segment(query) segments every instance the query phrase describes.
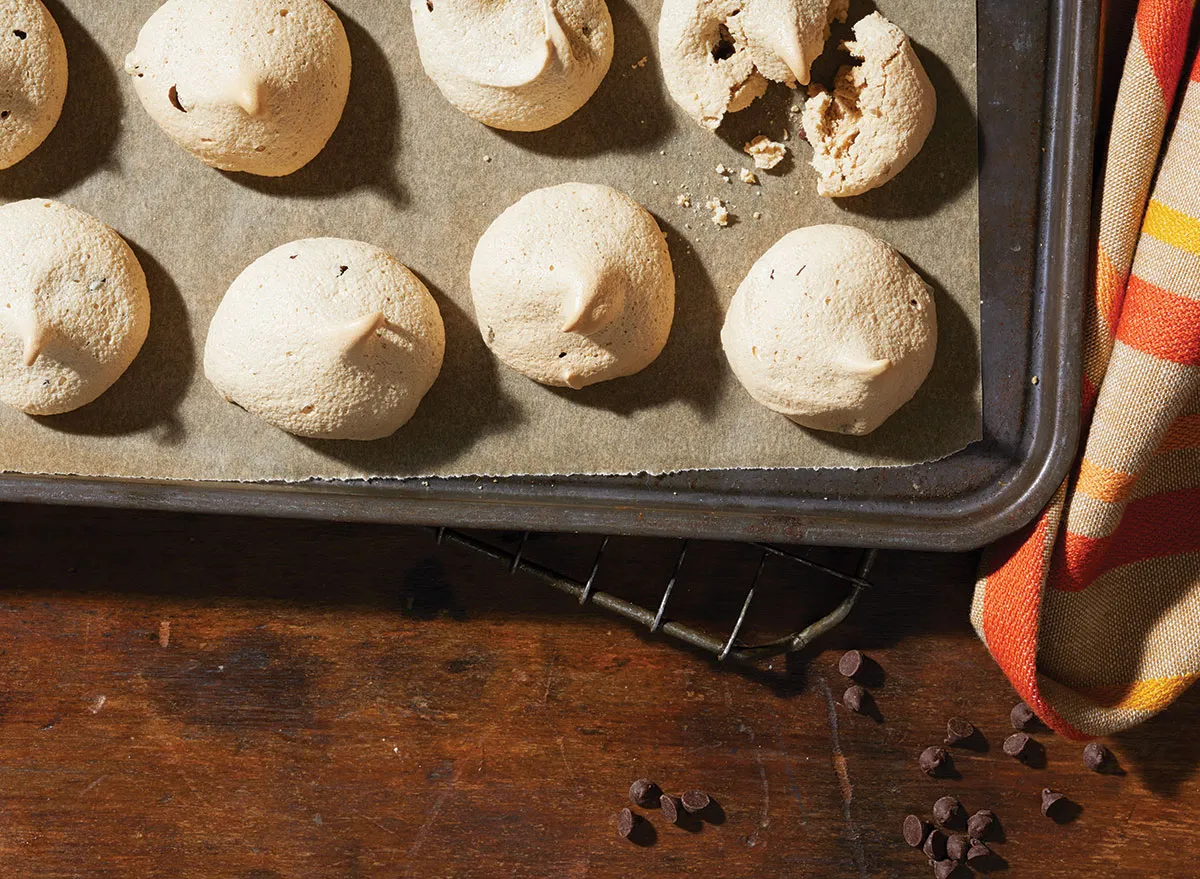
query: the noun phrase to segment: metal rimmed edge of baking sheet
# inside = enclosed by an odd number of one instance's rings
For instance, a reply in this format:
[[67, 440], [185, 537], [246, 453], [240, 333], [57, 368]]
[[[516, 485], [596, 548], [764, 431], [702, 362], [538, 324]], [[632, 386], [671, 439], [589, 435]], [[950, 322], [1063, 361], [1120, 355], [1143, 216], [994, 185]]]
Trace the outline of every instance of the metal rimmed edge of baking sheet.
[[0, 500], [257, 515], [556, 531], [569, 530], [633, 534], [947, 550], [976, 548], [1024, 525], [1042, 508], [1069, 469], [1079, 435], [1081, 313], [1087, 275], [1100, 5], [1083, 0], [996, 0], [978, 4], [981, 312], [984, 439], [945, 460], [915, 467], [860, 470], [697, 471], [654, 477], [577, 477], [445, 478], [277, 484], [185, 483], [0, 475]]

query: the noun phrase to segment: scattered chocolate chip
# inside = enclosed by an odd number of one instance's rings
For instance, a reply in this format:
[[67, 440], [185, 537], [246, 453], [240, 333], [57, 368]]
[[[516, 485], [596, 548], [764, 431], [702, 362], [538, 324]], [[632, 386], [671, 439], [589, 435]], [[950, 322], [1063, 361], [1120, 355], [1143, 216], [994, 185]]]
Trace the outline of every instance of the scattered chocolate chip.
[[936, 860], [933, 866], [934, 876], [938, 879], [949, 879], [959, 867], [959, 860], [945, 859], [943, 860]]
[[991, 832], [996, 822], [996, 818], [993, 812], [989, 810], [979, 810], [969, 818], [967, 827], [970, 838], [974, 840], [979, 840], [986, 839]]
[[959, 801], [952, 796], [943, 796], [934, 803], [933, 810], [934, 821], [944, 826], [953, 825], [960, 825], [965, 815], [965, 811]]
[[1102, 744], [1098, 742], [1090, 742], [1085, 747], [1083, 751], [1083, 763], [1087, 769], [1098, 772], [1105, 768], [1111, 758], [1111, 752]]
[[619, 836], [624, 839], [629, 837], [633, 831], [638, 817], [634, 815], [629, 808], [623, 808], [618, 815], [617, 830]]
[[946, 848], [947, 856], [950, 860], [959, 861], [963, 860], [966, 856], [970, 846], [970, 840], [964, 835], [956, 834], [949, 837]]
[[838, 667], [839, 673], [848, 678], [853, 678], [862, 671], [865, 661], [864, 655], [859, 650], [850, 650], [842, 655], [838, 663]]
[[937, 829], [933, 829], [928, 835], [921, 850], [932, 860], [939, 861], [945, 858], [948, 838], [945, 833]]
[[920, 754], [919, 761], [920, 768], [927, 774], [932, 776], [937, 774], [943, 770], [949, 758], [948, 754], [942, 747], [932, 746], [927, 748]]
[[1017, 732], [1007, 737], [1003, 744], [1003, 749], [1004, 753], [1017, 759], [1023, 760], [1027, 758], [1030, 754], [1032, 738], [1027, 734], [1023, 732]]
[[922, 847], [932, 828], [926, 821], [915, 815], [910, 814], [903, 821], [903, 836], [907, 844], [914, 848]]
[[1047, 788], [1042, 790], [1041, 797], [1041, 810], [1043, 815], [1050, 817], [1062, 801], [1066, 798], [1064, 794], [1058, 791]]
[[13, 30], [13, 35], [19, 39], [24, 41], [27, 37], [27, 33], [25, 31], [18, 29]]
[[969, 864], [990, 857], [992, 853], [990, 849], [986, 844], [979, 840], [972, 840], [966, 856]]
[[862, 713], [865, 705], [870, 696], [864, 688], [856, 684], [848, 688], [843, 695], [843, 704], [851, 710], [858, 713]]
[[679, 820], [679, 814], [681, 805], [679, 798], [668, 794], [662, 794], [660, 798], [660, 809], [665, 819], [672, 824], [677, 824]]
[[947, 734], [945, 742], [948, 745], [955, 745], [974, 736], [977, 730], [972, 723], [962, 718], [955, 717], [950, 719], [947, 723]]
[[661, 791], [658, 785], [650, 779], [642, 778], [632, 783], [629, 789], [629, 799], [635, 804], [644, 808], [651, 808], [658, 805]]
[[1013, 728], [1017, 730], [1023, 731], [1031, 729], [1036, 729], [1039, 723], [1037, 716], [1029, 706], [1024, 702], [1020, 702], [1010, 711], [1010, 721]]
[[689, 813], [696, 813], [701, 811], [708, 807], [711, 801], [711, 797], [702, 791], [696, 790], [690, 790], [683, 793], [680, 798], [683, 808]]

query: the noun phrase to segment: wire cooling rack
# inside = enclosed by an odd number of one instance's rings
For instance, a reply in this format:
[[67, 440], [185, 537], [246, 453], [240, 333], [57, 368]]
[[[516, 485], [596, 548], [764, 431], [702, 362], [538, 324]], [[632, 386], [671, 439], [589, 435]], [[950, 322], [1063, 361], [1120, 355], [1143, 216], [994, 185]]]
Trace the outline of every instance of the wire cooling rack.
[[[651, 633], [660, 633], [712, 654], [719, 660], [755, 661], [799, 651], [846, 619], [862, 592], [872, 586], [868, 578], [876, 558], [876, 550], [858, 550], [853, 574], [840, 571], [790, 550], [766, 543], [753, 544], [760, 555], [737, 617], [727, 635], [719, 636], [705, 632], [671, 619], [667, 612], [689, 548], [689, 541], [681, 541], [670, 577], [666, 583], [656, 608], [643, 606], [595, 588], [612, 537], [603, 537], [586, 580], [582, 581], [524, 556], [531, 532], [522, 533], [514, 551], [504, 548], [459, 531], [447, 528], [433, 528], [438, 544], [452, 544], [470, 549], [506, 565], [510, 573], [525, 573], [577, 599], [581, 605], [593, 605], [647, 627]], [[847, 591], [843, 600], [830, 612], [803, 628], [783, 637], [759, 644], [745, 644], [740, 637], [766, 562], [770, 557], [777, 557], [811, 573], [819, 573], [845, 584]]]

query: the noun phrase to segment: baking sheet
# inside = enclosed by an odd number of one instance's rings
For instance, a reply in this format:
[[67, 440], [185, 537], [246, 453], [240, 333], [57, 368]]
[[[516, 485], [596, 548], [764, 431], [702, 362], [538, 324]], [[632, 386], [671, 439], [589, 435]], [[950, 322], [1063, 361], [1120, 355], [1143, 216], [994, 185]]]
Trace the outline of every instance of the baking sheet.
[[[0, 175], [0, 198], [56, 197], [112, 224], [134, 246], [150, 281], [153, 311], [148, 343], [126, 375], [95, 403], [67, 415], [35, 419], [0, 406], [0, 468], [19, 472], [203, 480], [294, 480], [381, 476], [621, 473], [723, 468], [888, 466], [917, 463], [947, 456], [980, 437], [978, 217], [974, 1], [852, 3], [852, 20], [876, 8], [909, 32], [939, 94], [938, 122], [919, 158], [886, 187], [855, 199], [828, 201], [816, 196], [807, 147], [796, 135], [795, 94], [778, 85], [748, 110], [730, 117], [717, 137], [701, 130], [678, 110], [663, 87], [654, 49], [658, 2], [609, 0], [617, 38], [613, 66], [599, 91], [580, 112], [547, 133], [503, 134], [473, 122], [450, 107], [420, 69], [407, 4], [352, 0], [337, 3], [355, 59], [350, 98], [340, 127], [322, 155], [295, 176], [274, 180], [213, 171], [176, 148], [144, 114], [122, 70], [123, 58], [159, 0], [45, 2], [63, 29], [72, 70], [63, 119], [39, 152]], [[288, 240], [323, 235], [358, 238], [389, 249], [421, 276], [437, 299], [448, 329], [444, 371], [412, 421], [388, 440], [366, 444], [292, 438], [225, 402], [204, 380], [199, 362], [209, 321], [230, 281], [254, 258]], [[779, 237], [797, 226], [840, 221], [864, 227], [894, 244], [935, 287], [941, 340], [933, 372], [914, 400], [869, 437], [850, 437], [807, 431], [755, 404], [730, 374], [718, 342], [726, 302], [754, 260]], [[638, 375], [573, 392], [539, 386], [492, 359], [473, 323], [467, 277], [474, 242], [498, 213], [530, 189], [573, 180], [604, 183], [629, 193], [655, 214], [668, 237], [677, 276], [677, 309], [672, 337], [658, 361]], [[786, 128], [792, 156], [753, 187], [737, 181], [736, 169], [750, 164], [740, 146], [759, 132], [778, 139]], [[713, 226], [702, 204], [713, 195], [725, 200], [736, 221], [726, 229]], [[828, 79], [838, 59], [828, 51], [816, 71]], [[736, 171], [728, 184], [712, 170], [720, 162]], [[690, 196], [692, 209], [675, 203], [680, 192]]]

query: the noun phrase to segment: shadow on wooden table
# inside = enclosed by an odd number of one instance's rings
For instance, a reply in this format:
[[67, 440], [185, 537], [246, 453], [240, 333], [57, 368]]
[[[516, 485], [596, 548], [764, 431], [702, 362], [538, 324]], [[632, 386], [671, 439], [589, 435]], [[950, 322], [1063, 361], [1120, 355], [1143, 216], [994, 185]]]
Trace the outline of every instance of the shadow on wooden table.
[[1139, 726], [1117, 735], [1114, 739], [1125, 771], [1138, 776], [1153, 793], [1164, 798], [1173, 798], [1185, 784], [1191, 786], [1200, 766], [1200, 738], [1194, 732], [1200, 728], [1200, 689], [1193, 687], [1164, 712]]
[[[577, 601], [526, 575], [511, 575], [506, 566], [458, 546], [437, 547], [431, 530], [368, 525], [12, 506], [0, 508], [0, 538], [6, 557], [5, 587], [24, 593], [83, 594], [91, 601], [114, 595], [124, 603], [234, 603], [272, 613], [325, 608], [395, 614], [397, 622], [546, 622], [601, 631], [626, 626], [645, 642], [667, 640], [596, 608], [580, 608]], [[911, 633], [961, 631], [965, 624], [974, 566], [971, 556], [883, 555], [871, 578], [878, 585], [864, 593], [849, 619], [819, 643], [819, 649], [885, 649]], [[746, 545], [693, 541], [681, 566], [666, 616], [723, 639], [734, 626], [761, 557], [761, 549]], [[834, 609], [848, 591], [845, 583], [773, 556], [764, 565], [740, 640], [759, 644], [797, 631]], [[595, 587], [654, 610], [678, 561], [681, 540], [617, 538], [609, 542]], [[553, 567], [580, 582], [587, 580], [602, 539], [592, 535], [534, 536], [523, 549], [523, 557]], [[809, 652], [756, 665], [725, 663], [721, 666], [786, 698], [806, 690]], [[807, 552], [822, 563], [850, 573], [860, 557], [856, 551], [814, 549]], [[514, 550], [520, 535], [490, 534], [486, 539]]]

